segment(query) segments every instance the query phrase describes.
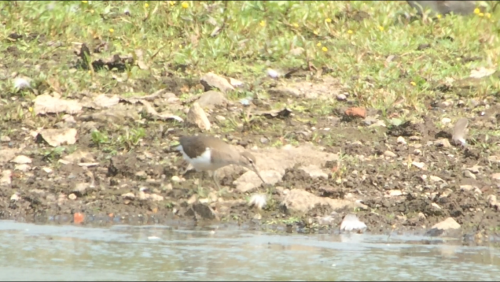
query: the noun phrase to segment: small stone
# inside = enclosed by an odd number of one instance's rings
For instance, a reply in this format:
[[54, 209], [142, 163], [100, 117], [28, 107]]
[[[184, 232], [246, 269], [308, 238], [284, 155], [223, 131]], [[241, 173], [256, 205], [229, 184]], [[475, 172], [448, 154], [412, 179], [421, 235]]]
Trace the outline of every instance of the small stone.
[[344, 94], [338, 94], [336, 97], [338, 101], [345, 101], [347, 98], [348, 97]]
[[410, 136], [409, 139], [411, 141], [420, 141], [422, 139], [421, 136]]
[[491, 178], [496, 181], [500, 181], [500, 173], [495, 173], [491, 175]]
[[23, 155], [19, 155], [10, 161], [17, 164], [27, 164], [32, 163], [32, 162], [31, 158], [28, 157]]
[[430, 181], [435, 182], [443, 182], [445, 181], [441, 178], [436, 176], [430, 176]]
[[413, 152], [414, 155], [421, 155], [422, 153], [423, 152], [419, 149], [415, 149]]
[[437, 204], [435, 203], [432, 203], [431, 206], [436, 209], [439, 210], [443, 209]]
[[1, 136], [0, 138], [0, 142], [10, 142], [11, 140], [11, 138], [7, 136]]
[[385, 151], [384, 154], [384, 156], [392, 158], [398, 157], [396, 156], [398, 155], [390, 151]]
[[443, 147], [446, 148], [451, 147], [451, 145], [448, 139], [441, 138], [443, 139], [436, 140], [434, 143], [435, 145], [439, 147]]
[[449, 217], [446, 219], [436, 224], [431, 228], [433, 228], [441, 230], [458, 229], [461, 227], [453, 218]]
[[442, 124], [447, 124], [451, 122], [451, 119], [449, 118], [444, 118], [441, 120]]
[[148, 200], [150, 195], [145, 193], [146, 192], [140, 191], [138, 194], [138, 199], [144, 201], [144, 200]]
[[18, 194], [14, 194], [10, 197], [10, 201], [16, 201], [20, 200], [20, 198]]
[[47, 167], [42, 167], [42, 170], [48, 174], [52, 173], [53, 171], [51, 168]]
[[416, 161], [412, 162], [412, 165], [418, 168], [423, 169], [425, 165], [425, 163], [421, 162], [414, 162]]
[[125, 193], [121, 195], [123, 197], [121, 198], [128, 199], [135, 199], [135, 197], [134, 193], [130, 192], [126, 193]]
[[164, 197], [160, 195], [154, 194], [150, 194], [149, 197], [150, 200], [155, 201], [163, 201], [164, 199]]
[[3, 170], [0, 179], [0, 186], [10, 186], [11, 184], [12, 171], [10, 170]]
[[249, 202], [249, 206], [254, 206], [259, 209], [262, 209], [267, 203], [267, 196], [264, 194], [256, 194], [252, 195]]
[[270, 140], [265, 137], [261, 137], [260, 140], [261, 143], [263, 144], [267, 144], [269, 141]]
[[31, 166], [27, 164], [16, 164], [14, 168], [14, 170], [25, 172], [29, 171], [31, 168]]
[[407, 143], [404, 137], [400, 136], [397, 138], [397, 143], [399, 144], [403, 144], [403, 145], [407, 144]]
[[179, 183], [181, 181], [180, 177], [176, 176], [172, 176], [171, 179], [173, 182]]
[[76, 200], [77, 196], [73, 193], [72, 192], [69, 196], [68, 194], [68, 198], [71, 200]]
[[476, 175], [471, 172], [472, 171], [467, 170], [463, 171], [463, 173], [464, 177], [469, 178], [476, 179]]
[[310, 165], [308, 166], [304, 166], [299, 168], [309, 175], [312, 178], [321, 178], [328, 179], [328, 174], [322, 170], [318, 166], [314, 165]]
[[215, 118], [219, 121], [221, 122], [226, 120], [227, 119], [223, 116], [219, 115], [218, 114]]
[[135, 174], [135, 175], [137, 179], [143, 180], [147, 178], [147, 173], [144, 171], [140, 171]]

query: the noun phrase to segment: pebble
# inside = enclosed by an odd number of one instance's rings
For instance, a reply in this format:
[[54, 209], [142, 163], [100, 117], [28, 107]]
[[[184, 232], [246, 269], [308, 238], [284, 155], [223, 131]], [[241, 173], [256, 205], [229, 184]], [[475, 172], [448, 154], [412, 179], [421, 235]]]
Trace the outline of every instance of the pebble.
[[180, 178], [181, 177], [176, 176], [172, 176], [171, 179], [173, 182], [179, 183], [181, 181]]
[[399, 144], [403, 144], [403, 145], [407, 144], [407, 143], [404, 137], [400, 136], [397, 138], [397, 143]]
[[412, 165], [418, 168], [423, 169], [425, 165], [425, 163], [421, 162], [414, 162], [416, 161], [412, 162]]
[[444, 124], [447, 124], [451, 122], [451, 119], [449, 118], [444, 118], [440, 121]]
[[135, 197], [134, 193], [130, 192], [126, 193], [125, 193], [121, 195], [123, 198], [128, 199], [134, 199]]
[[476, 179], [476, 175], [469, 171], [470, 170], [467, 170], [463, 171], [463, 173], [464, 177], [474, 179], [474, 180]]
[[417, 155], [421, 155], [422, 153], [423, 152], [419, 149], [415, 149], [413, 152], [413, 154]]
[[437, 140], [433, 143], [437, 146], [439, 147], [443, 147], [447, 148], [452, 146], [451, 145], [448, 139], [446, 139], [442, 138], [442, 139]]
[[20, 198], [18, 194], [13, 194], [10, 198], [11, 201], [18, 201]]
[[71, 200], [76, 200], [77, 196], [73, 193], [72, 192], [69, 196], [68, 194], [68, 198]]
[[53, 172], [53, 170], [51, 168], [47, 167], [42, 167], [42, 170], [47, 173], [49, 174]]
[[1, 142], [7, 142], [11, 141], [10, 137], [6, 136], [1, 136], [0, 139]]
[[432, 174], [429, 179], [431, 180], [429, 181], [436, 182], [443, 182], [445, 181], [441, 178], [436, 176], [432, 176]]
[[31, 166], [27, 164], [16, 164], [14, 168], [14, 170], [25, 172], [29, 171], [31, 168]]
[[398, 156], [397, 155], [397, 154], [394, 153], [390, 151], [385, 151], [384, 154], [384, 156], [393, 158]]
[[226, 119], [224, 116], [218, 115], [215, 117], [218, 121], [225, 121]]
[[19, 155], [10, 161], [17, 164], [27, 164], [32, 163], [32, 162], [31, 158], [28, 157], [23, 155]]
[[500, 173], [495, 173], [491, 175], [491, 177], [493, 180], [500, 181]]
[[345, 101], [347, 98], [348, 97], [344, 94], [338, 94], [336, 97], [338, 101]]

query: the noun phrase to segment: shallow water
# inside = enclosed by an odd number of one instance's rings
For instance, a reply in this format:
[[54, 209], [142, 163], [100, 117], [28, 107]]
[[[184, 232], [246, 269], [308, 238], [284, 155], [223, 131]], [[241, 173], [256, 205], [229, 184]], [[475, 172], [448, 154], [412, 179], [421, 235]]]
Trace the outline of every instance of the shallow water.
[[0, 220], [0, 280], [65, 280], [69, 281], [86, 280], [331, 280], [493, 280], [500, 277], [500, 248], [461, 246], [458, 241], [443, 242], [440, 238], [429, 242], [430, 238], [413, 236], [389, 236], [364, 234], [316, 235], [292, 234], [276, 234], [250, 231], [234, 227], [223, 230], [192, 230], [161, 226], [114, 226], [107, 228], [96, 228], [67, 225], [39, 225]]

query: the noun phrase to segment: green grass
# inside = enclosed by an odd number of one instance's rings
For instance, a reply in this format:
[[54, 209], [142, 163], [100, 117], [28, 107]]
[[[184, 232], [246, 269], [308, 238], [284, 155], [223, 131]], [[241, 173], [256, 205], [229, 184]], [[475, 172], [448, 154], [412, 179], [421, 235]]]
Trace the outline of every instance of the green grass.
[[[209, 71], [247, 79], [263, 76], [267, 67], [283, 69], [313, 65], [318, 69], [323, 69], [350, 86], [352, 93], [366, 106], [387, 107], [402, 97], [419, 109], [421, 96], [432, 94], [434, 85], [447, 77], [458, 78], [468, 77], [471, 69], [497, 61], [500, 52], [498, 38], [500, 12], [489, 17], [475, 15], [467, 17], [449, 16], [430, 22], [416, 21], [406, 24], [402, 12], [415, 12], [404, 2], [322, 2], [318, 1], [222, 2], [163, 1], [159, 2], [111, 2], [77, 1], [71, 2], [0, 2], [2, 22], [5, 26], [0, 35], [3, 42], [0, 46], [3, 68], [11, 72], [16, 71], [32, 78], [40, 84], [46, 83], [52, 85], [57, 81], [64, 92], [73, 92], [94, 87], [104, 92], [116, 92], [117, 81], [112, 79], [112, 73], [106, 71], [92, 74], [82, 70], [70, 71], [71, 62], [77, 61], [73, 51], [76, 42], [92, 45], [94, 41], [107, 42], [109, 49], [91, 56], [107, 57], [117, 54], [133, 54], [136, 49], [144, 50], [143, 61], [151, 67], [145, 71], [134, 65], [128, 68], [127, 75], [131, 80], [147, 79], [151, 86], [141, 90], [148, 91], [159, 86], [159, 78], [166, 67], [184, 77], [195, 77]], [[498, 79], [493, 79], [483, 88], [492, 89], [500, 85]], [[367, 12], [367, 18], [359, 20], [354, 17], [355, 11]], [[13, 32], [24, 37], [16, 42], [8, 38]], [[431, 48], [420, 51], [416, 48], [421, 44], [431, 44]], [[305, 49], [300, 55], [291, 55], [296, 47]], [[463, 63], [464, 59], [478, 56], [480, 60]], [[210, 34], [225, 23], [216, 37]], [[392, 55], [398, 57], [388, 63], [387, 58]], [[127, 8], [131, 16], [124, 15]], [[441, 39], [449, 37], [454, 40]]]

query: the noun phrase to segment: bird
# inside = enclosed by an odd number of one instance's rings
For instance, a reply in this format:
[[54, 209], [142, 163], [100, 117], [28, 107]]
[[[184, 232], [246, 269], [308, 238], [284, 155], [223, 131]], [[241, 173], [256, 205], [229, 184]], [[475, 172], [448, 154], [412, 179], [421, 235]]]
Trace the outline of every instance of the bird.
[[249, 152], [245, 150], [241, 152], [231, 145], [218, 138], [210, 136], [203, 135], [201, 136], [183, 136], [179, 138], [179, 145], [174, 147], [173, 149], [182, 153], [184, 159], [191, 164], [196, 171], [211, 171], [213, 180], [220, 191], [220, 187], [216, 175], [216, 171], [220, 168], [233, 164], [245, 167], [255, 172], [264, 184], [265, 182], [256, 167], [256, 158]]

